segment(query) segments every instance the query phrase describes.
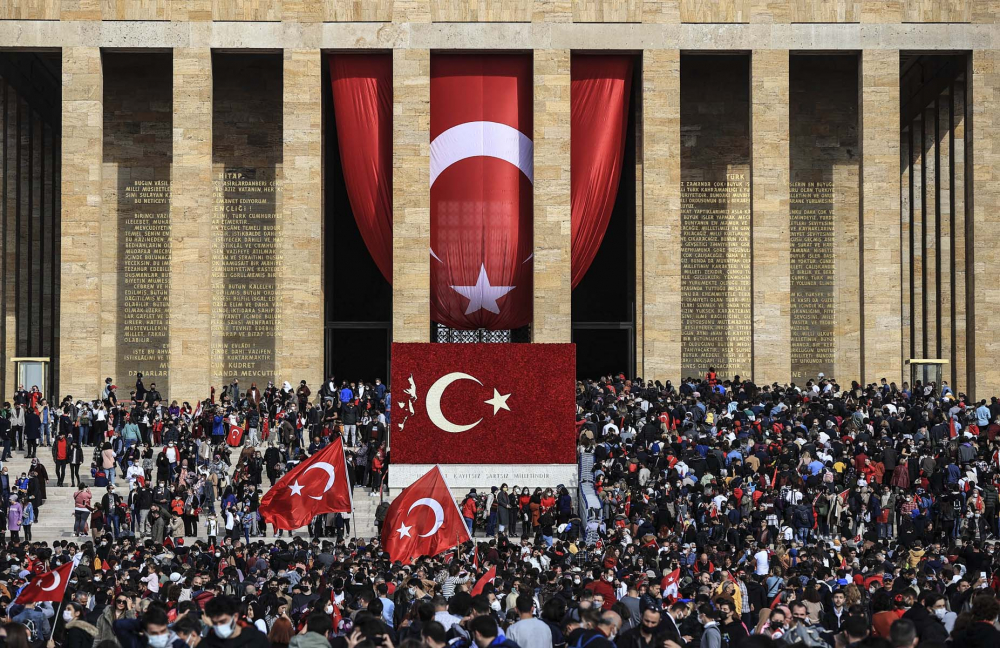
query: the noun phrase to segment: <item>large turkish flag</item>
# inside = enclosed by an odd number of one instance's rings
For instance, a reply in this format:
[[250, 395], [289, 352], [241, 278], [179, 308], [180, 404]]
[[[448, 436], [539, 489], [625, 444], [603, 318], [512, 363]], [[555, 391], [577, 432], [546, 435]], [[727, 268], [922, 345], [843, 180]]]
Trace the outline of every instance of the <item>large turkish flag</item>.
[[440, 470], [436, 466], [410, 486], [402, 490], [389, 507], [382, 531], [382, 542], [392, 561], [400, 561], [406, 564], [421, 556], [434, 556], [470, 540], [469, 532]]
[[350, 513], [353, 508], [351, 487], [347, 474], [347, 468], [342, 439], [338, 437], [331, 443], [294, 467], [269, 489], [260, 502], [259, 511], [262, 517], [278, 529], [293, 530], [307, 525], [317, 515], [333, 512]]
[[394, 464], [559, 464], [574, 463], [576, 459], [575, 349], [573, 344], [469, 344], [397, 343], [392, 346], [391, 386], [392, 390], [392, 458]]
[[533, 190], [533, 73], [531, 55], [435, 54], [431, 60], [430, 115], [431, 159], [431, 318], [454, 329], [517, 329], [531, 322], [533, 286]]
[[48, 572], [38, 575], [21, 590], [15, 598], [14, 603], [26, 605], [37, 602], [57, 602], [62, 601], [76, 563], [70, 561]]

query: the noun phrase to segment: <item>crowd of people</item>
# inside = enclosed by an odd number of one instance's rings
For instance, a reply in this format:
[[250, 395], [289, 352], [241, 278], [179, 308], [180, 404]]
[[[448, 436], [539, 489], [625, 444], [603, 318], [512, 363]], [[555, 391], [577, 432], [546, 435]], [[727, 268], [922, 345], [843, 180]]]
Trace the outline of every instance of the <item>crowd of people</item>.
[[[396, 648], [491, 648], [691, 648], [1000, 646], [1000, 505], [1000, 401], [972, 401], [946, 384], [839, 384], [823, 376], [802, 385], [757, 385], [738, 377], [721, 381], [714, 371], [676, 386], [614, 376], [577, 383], [577, 438], [600, 505], [580, 519], [576, 502], [564, 485], [529, 489], [513, 484], [486, 484], [457, 503], [475, 539], [451, 552], [405, 565], [389, 562], [373, 529], [348, 529], [349, 519], [333, 513], [313, 520], [307, 536], [279, 537], [256, 517], [265, 475], [271, 485], [291, 466], [339, 436], [345, 439], [355, 487], [378, 491], [386, 484], [390, 461], [386, 443], [391, 397], [385, 385], [325, 382], [315, 396], [307, 384], [241, 388], [235, 383], [195, 405], [165, 403], [139, 379], [130, 398], [119, 400], [111, 379], [95, 404], [66, 399], [47, 417], [58, 485], [79, 451], [92, 463], [83, 479], [72, 469], [77, 539], [33, 543], [27, 519], [37, 519], [50, 476], [38, 460], [23, 477], [0, 478], [6, 506], [0, 558], [0, 601], [10, 616], [0, 633], [13, 648], [65, 645], [69, 648], [218, 648]], [[67, 560], [77, 562], [64, 604], [12, 604], [20, 587]], [[0, 416], [0, 442], [20, 449], [12, 421], [18, 408], [41, 418], [42, 398], [21, 395]]]

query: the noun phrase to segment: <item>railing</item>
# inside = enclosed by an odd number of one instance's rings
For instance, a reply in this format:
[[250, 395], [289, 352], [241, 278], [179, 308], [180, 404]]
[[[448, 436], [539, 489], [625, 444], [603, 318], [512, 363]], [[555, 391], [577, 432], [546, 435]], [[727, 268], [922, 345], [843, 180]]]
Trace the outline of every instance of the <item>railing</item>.
[[595, 546], [599, 538], [598, 530], [602, 522], [603, 512], [601, 503], [594, 487], [593, 469], [594, 463], [593, 453], [582, 451], [579, 455], [578, 492], [578, 505], [579, 517], [582, 525], [581, 536], [587, 547]]

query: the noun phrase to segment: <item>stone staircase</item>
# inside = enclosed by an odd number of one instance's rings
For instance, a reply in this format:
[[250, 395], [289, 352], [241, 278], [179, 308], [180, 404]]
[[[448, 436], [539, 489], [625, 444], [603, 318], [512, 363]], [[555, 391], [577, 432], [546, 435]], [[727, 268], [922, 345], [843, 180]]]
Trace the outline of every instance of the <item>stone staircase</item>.
[[[73, 494], [77, 489], [70, 485], [68, 470], [64, 487], [57, 486], [56, 474], [50, 448], [40, 446], [37, 451], [38, 458], [48, 471], [47, 498], [39, 512], [39, 519], [32, 527], [32, 541], [50, 541], [66, 539], [74, 540]], [[351, 532], [359, 537], [369, 538], [375, 535], [375, 512], [381, 498], [369, 496], [369, 489], [355, 488], [353, 493], [354, 515]], [[31, 460], [24, 457], [25, 453], [14, 450], [12, 459], [4, 463], [13, 479], [30, 468]], [[390, 493], [382, 493], [388, 502], [399, 493], [399, 489], [392, 489]], [[203, 516], [199, 525], [199, 538], [206, 539]], [[80, 470], [85, 483], [93, 485], [88, 471]], [[303, 528], [293, 533], [296, 536], [309, 537], [308, 528]], [[93, 493], [95, 501], [104, 496], [103, 489], [94, 489]], [[456, 500], [463, 497], [465, 493], [452, 490]], [[84, 448], [85, 456], [89, 456], [91, 448]], [[274, 540], [269, 529], [267, 541]], [[264, 491], [267, 492], [267, 482], [265, 477]], [[120, 476], [117, 482], [120, 486], [123, 481]], [[260, 538], [250, 538], [254, 541]], [[122, 490], [123, 495], [128, 491]]]

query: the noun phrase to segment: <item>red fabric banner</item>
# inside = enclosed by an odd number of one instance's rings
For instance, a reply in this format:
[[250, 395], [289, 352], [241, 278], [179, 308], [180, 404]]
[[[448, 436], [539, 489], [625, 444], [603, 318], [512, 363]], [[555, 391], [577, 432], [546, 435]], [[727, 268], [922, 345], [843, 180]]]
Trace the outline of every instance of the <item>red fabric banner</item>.
[[330, 66], [337, 134], [343, 172], [349, 200], [360, 232], [368, 250], [386, 280], [392, 282], [392, 54], [338, 54], [330, 56]]
[[572, 287], [576, 287], [586, 274], [603, 241], [615, 202], [620, 179], [628, 119], [632, 76], [632, 57], [625, 55], [573, 55], [571, 65], [571, 203]]
[[398, 343], [392, 345], [392, 458], [394, 464], [565, 464], [576, 461], [575, 348], [573, 344], [468, 344]]
[[533, 190], [533, 79], [532, 58], [526, 55], [486, 55], [466, 54], [431, 56], [430, 119], [431, 155], [431, 319], [456, 329], [515, 329], [530, 323], [532, 316], [533, 278]]

